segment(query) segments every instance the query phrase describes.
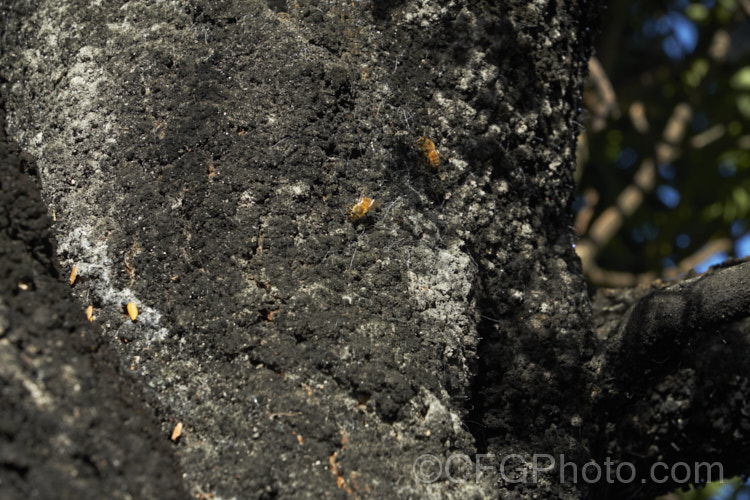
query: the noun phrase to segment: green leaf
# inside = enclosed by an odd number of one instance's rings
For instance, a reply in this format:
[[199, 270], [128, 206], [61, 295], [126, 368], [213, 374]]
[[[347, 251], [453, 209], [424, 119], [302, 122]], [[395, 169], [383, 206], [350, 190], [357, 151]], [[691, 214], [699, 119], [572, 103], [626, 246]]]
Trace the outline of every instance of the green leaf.
[[703, 217], [709, 220], [714, 220], [722, 216], [724, 210], [722, 202], [715, 202], [709, 206], [703, 211]]
[[730, 79], [730, 85], [734, 88], [738, 90], [750, 90], [750, 66], [744, 66], [735, 73]]
[[737, 96], [736, 101], [737, 107], [741, 114], [746, 118], [750, 119], [750, 94], [742, 94]]
[[697, 22], [704, 21], [708, 17], [709, 13], [708, 8], [701, 4], [692, 4], [687, 7], [686, 11], [686, 15], [692, 20]]
[[699, 86], [703, 78], [709, 70], [709, 64], [707, 58], [696, 58], [689, 69], [683, 74], [683, 79], [687, 86], [694, 88]]
[[750, 194], [741, 186], [736, 186], [732, 192], [732, 196], [735, 203], [740, 216], [744, 216], [750, 209]]

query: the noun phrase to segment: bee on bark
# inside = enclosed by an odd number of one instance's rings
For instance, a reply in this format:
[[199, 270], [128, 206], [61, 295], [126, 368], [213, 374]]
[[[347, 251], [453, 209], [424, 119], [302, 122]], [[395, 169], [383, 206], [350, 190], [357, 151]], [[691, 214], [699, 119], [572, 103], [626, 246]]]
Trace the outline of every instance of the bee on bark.
[[361, 219], [367, 215], [369, 211], [375, 209], [381, 205], [381, 201], [376, 201], [370, 198], [365, 196], [361, 196], [357, 202], [349, 207], [349, 219], [352, 221], [356, 221]]
[[445, 156], [438, 152], [433, 141], [423, 135], [414, 142], [414, 146], [418, 149], [425, 167], [434, 171], [437, 171], [440, 164], [440, 159], [447, 160]]

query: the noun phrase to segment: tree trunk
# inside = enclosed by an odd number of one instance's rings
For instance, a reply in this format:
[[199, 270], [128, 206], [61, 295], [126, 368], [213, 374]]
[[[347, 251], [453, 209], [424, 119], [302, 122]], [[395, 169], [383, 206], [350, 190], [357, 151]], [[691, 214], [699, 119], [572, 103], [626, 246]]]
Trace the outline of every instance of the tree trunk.
[[[77, 265], [76, 294], [81, 312], [91, 304], [94, 322], [122, 372], [149, 400], [165, 443], [179, 421], [184, 430], [171, 444], [191, 495], [246, 498], [298, 497], [577, 498], [610, 489], [610, 497], [667, 490], [675, 484], [587, 482], [580, 473], [584, 463], [627, 460], [642, 468], [659, 459], [737, 455], [747, 449], [746, 364], [737, 354], [729, 374], [715, 378], [714, 362], [746, 342], [747, 323], [725, 324], [747, 315], [747, 264], [720, 271], [722, 279], [702, 278], [636, 301], [611, 293], [598, 331], [573, 245], [569, 211], [582, 85], [598, 7], [587, 2], [486, 3], [464, 1], [181, 1], [116, 2], [13, 2], [4, 6], [2, 84], [8, 133], [35, 158], [43, 196], [53, 219], [64, 274]], [[134, 321], [124, 310], [130, 301], [139, 308]], [[723, 473], [738, 472], [741, 461], [734, 460]], [[637, 304], [619, 324], [617, 319], [631, 302]], [[731, 284], [736, 295], [715, 292]]]

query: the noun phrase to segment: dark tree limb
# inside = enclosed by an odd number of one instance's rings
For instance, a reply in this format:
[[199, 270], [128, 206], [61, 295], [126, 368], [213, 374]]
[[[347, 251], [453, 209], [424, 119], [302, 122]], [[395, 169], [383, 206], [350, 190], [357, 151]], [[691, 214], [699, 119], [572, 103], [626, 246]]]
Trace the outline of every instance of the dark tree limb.
[[[601, 376], [595, 412], [600, 420], [599, 457], [635, 463], [642, 478], [647, 476], [656, 462], [664, 462], [670, 467], [679, 461], [693, 466], [702, 462], [714, 464], [712, 480], [718, 480], [719, 463], [725, 478], [748, 471], [747, 452], [750, 448], [750, 363], [746, 354], [750, 346], [750, 262], [746, 261], [713, 268], [708, 272], [653, 291], [637, 299], [604, 342], [606, 349], [601, 358]], [[682, 485], [673, 478], [660, 484], [651, 481], [618, 490], [617, 497], [623, 498], [631, 494], [654, 495]], [[705, 468], [702, 480], [710, 479]]]

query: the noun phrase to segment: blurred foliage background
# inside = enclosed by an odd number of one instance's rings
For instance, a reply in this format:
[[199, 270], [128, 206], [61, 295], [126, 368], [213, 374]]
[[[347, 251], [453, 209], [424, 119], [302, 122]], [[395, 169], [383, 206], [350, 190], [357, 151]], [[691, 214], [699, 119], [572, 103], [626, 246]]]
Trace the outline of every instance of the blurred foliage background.
[[[587, 278], [592, 286], [633, 286], [660, 278], [669, 279], [695, 268], [699, 272], [727, 258], [750, 256], [750, 17], [750, 0], [678, 0], [630, 1], [610, 0], [603, 15], [604, 25], [589, 65], [590, 75], [584, 94], [584, 122], [579, 140], [575, 229], [579, 237], [576, 247]], [[726, 481], [667, 495], [662, 500], [750, 500], [750, 485], [738, 477]]]
[[590, 77], [584, 93], [583, 129], [579, 140], [575, 229], [579, 237], [577, 248], [590, 284], [603, 286], [630, 286], [660, 278], [671, 278], [696, 267], [699, 272], [728, 258], [750, 255], [750, 13], [750, 0], [682, 0], [628, 1], [610, 0], [603, 15], [604, 23], [590, 67]]

